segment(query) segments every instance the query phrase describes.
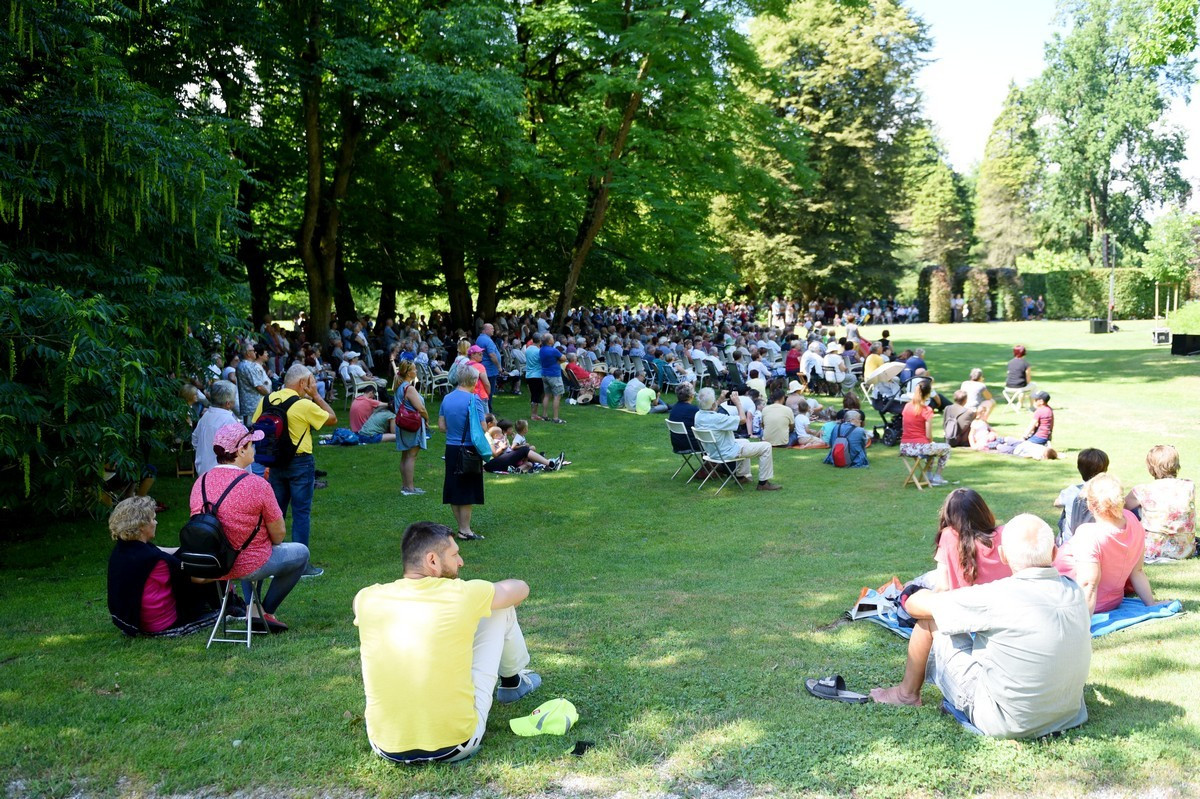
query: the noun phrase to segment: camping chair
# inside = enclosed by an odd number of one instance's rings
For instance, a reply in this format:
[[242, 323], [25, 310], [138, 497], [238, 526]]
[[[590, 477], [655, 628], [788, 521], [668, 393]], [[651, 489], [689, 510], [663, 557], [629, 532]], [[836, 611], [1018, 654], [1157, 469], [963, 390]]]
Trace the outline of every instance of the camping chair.
[[900, 455], [901, 459], [907, 468], [907, 475], [903, 484], [902, 488], [907, 486], [910, 482], [916, 486], [919, 491], [932, 486], [926, 473], [929, 460], [927, 456], [910, 456]]
[[[702, 460], [705, 450], [692, 447], [682, 450], [673, 448], [674, 453], [682, 457], [682, 462], [676, 471], [671, 477], [672, 481], [683, 470], [684, 466], [691, 468], [693, 473], [685, 483], [685, 485], [691, 482], [698, 474], [703, 465]], [[684, 436], [691, 442], [694, 438], [689, 435], [686, 426], [683, 422], [667, 420], [666, 424], [670, 433]], [[701, 460], [693, 460], [694, 456]]]
[[[1002, 393], [1008, 407], [1015, 412], [1019, 412], [1024, 407], [1024, 403], [1027, 398], [1031, 397], [1032, 393], [1037, 390], [1035, 383], [1029, 383], [1026, 387], [1016, 388], [1005, 387]], [[1032, 407], [1032, 400], [1030, 404]]]
[[724, 472], [724, 479], [717, 491], [716, 496], [732, 480], [737, 484], [740, 490], [745, 491], [744, 487], [736, 474], [737, 465], [742, 461], [749, 461], [749, 456], [742, 456], [729, 460], [724, 459], [717, 451], [717, 440], [714, 431], [693, 427], [693, 437], [700, 443], [704, 450], [702, 462], [710, 466], [708, 474], [703, 478], [698, 490], [702, 490], [704, 486], [712, 476]]
[[244, 643], [246, 647], [250, 648], [253, 634], [269, 634], [269, 629], [264, 625], [262, 629], [253, 629], [253, 610], [257, 609], [260, 619], [264, 614], [261, 602], [262, 581], [249, 583], [251, 590], [250, 602], [247, 602], [243, 628], [230, 629], [229, 620], [238, 618], [226, 616], [226, 610], [231, 595], [242, 581], [238, 580], [226, 580], [221, 605], [205, 649], [210, 648], [213, 643]]
[[568, 399], [577, 399], [579, 395], [581, 387], [577, 377], [568, 369], [563, 368], [561, 372], [564, 384], [565, 394]]

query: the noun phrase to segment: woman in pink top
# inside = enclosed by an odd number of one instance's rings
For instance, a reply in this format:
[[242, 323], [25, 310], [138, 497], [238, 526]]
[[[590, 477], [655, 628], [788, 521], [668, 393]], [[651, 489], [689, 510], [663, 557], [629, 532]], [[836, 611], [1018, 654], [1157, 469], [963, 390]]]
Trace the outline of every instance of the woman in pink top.
[[1058, 552], [1054, 565], [1060, 573], [1075, 580], [1085, 592], [1091, 613], [1106, 612], [1118, 607], [1123, 600], [1127, 583], [1131, 584], [1138, 597], [1149, 607], [1155, 603], [1151, 587], [1142, 567], [1145, 535], [1143, 527], [1135, 515], [1124, 508], [1125, 497], [1119, 480], [1106, 472], [1091, 479], [1083, 489], [1088, 507], [1097, 521], [1078, 525], [1073, 537]]
[[915, 382], [911, 399], [904, 407], [902, 413], [902, 435], [900, 445], [900, 455], [925, 459], [929, 482], [933, 485], [947, 485], [942, 473], [950, 455], [950, 445], [932, 441], [932, 419], [934, 412], [927, 404], [933, 388], [930, 379], [922, 379]]
[[942, 506], [935, 543], [935, 559], [937, 563], [937, 576], [934, 588], [938, 591], [952, 590], [968, 586], [987, 583], [1010, 576], [1013, 572], [1000, 558], [999, 549], [1003, 527], [997, 525], [994, 515], [981, 496], [974, 489], [960, 488], [950, 493]]
[[[263, 478], [247, 472], [247, 467], [254, 461], [255, 441], [263, 438], [263, 431], [250, 431], [239, 422], [220, 427], [214, 436], [213, 447], [217, 465], [193, 485], [190, 500], [190, 514], [198, 514], [206, 501], [210, 507], [220, 502], [216, 515], [230, 544], [241, 551], [228, 575], [221, 579], [242, 579], [247, 602], [250, 598], [248, 584], [271, 580], [269, 589], [262, 599], [263, 619], [254, 618], [255, 626], [264, 627], [274, 633], [286, 630], [287, 626], [274, 617], [274, 613], [301, 577], [308, 565], [309, 551], [304, 544], [283, 541], [286, 532], [282, 513], [270, 484]], [[220, 498], [232, 486], [227, 496]]]

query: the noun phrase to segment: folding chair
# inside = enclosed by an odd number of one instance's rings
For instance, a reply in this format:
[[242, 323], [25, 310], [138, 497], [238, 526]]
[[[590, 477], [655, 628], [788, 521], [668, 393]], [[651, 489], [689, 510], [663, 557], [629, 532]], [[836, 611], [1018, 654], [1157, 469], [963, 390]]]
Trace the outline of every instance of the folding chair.
[[243, 628], [230, 629], [226, 611], [230, 596], [236, 590], [235, 586], [243, 582], [239, 580], [227, 580], [221, 606], [206, 646], [209, 649], [213, 643], [243, 643], [250, 649], [252, 636], [256, 634], [269, 634], [269, 630], [264, 624], [263, 629], [253, 629], [253, 611], [257, 609], [260, 619], [264, 614], [261, 602], [261, 582], [251, 583], [251, 599], [247, 604]]
[[604, 358], [606, 364], [609, 370], [609, 373], [615, 376], [624, 374], [623, 366], [619, 356], [612, 352], [606, 352]]
[[736, 468], [741, 461], [749, 462], [750, 458], [746, 456], [742, 456], [729, 460], [722, 458], [717, 451], [717, 441], [714, 431], [693, 427], [693, 437], [701, 444], [705, 451], [702, 457], [702, 462], [709, 465], [710, 469], [701, 482], [698, 490], [702, 490], [710, 478], [719, 471], [723, 470], [725, 475], [724, 480], [718, 489], [716, 495], [732, 480], [737, 484], [740, 490], [745, 491], [741, 481], [737, 479]]
[[681, 381], [674, 369], [664, 363], [660, 363], [656, 365], [656, 371], [658, 376], [660, 393], [670, 390], [675, 391], [677, 396], [677, 389]]
[[825, 391], [829, 396], [840, 397], [845, 393], [842, 382], [837, 377], [837, 369], [829, 365], [823, 365], [823, 380], [826, 385]]
[[[702, 449], [689, 448], [685, 450], [676, 449], [672, 450], [683, 459], [677, 471], [671, 476], [672, 481], [683, 470], [684, 466], [691, 468], [693, 473], [685, 483], [685, 485], [689, 483], [695, 478], [703, 464], [701, 460], [693, 460], [693, 455], [702, 459], [705, 453]], [[687, 431], [686, 425], [682, 422], [667, 420], [666, 424], [670, 433], [685, 436], [688, 440], [692, 440]]]
[[925, 456], [909, 456], [901, 455], [901, 460], [907, 467], [907, 476], [901, 488], [906, 487], [910, 482], [916, 486], [919, 491], [932, 486], [926, 473], [928, 465], [928, 458]]
[[704, 386], [705, 377], [709, 377], [707, 364], [705, 360], [701, 359], [695, 359], [693, 362], [693, 367], [696, 377], [696, 385], [698, 389]]
[[632, 368], [636, 375], [641, 375], [646, 373], [646, 369], [645, 364], [641, 356], [631, 356], [630, 359]]
[[1036, 389], [1036, 384], [1031, 383], [1024, 387], [1016, 388], [1005, 387], [1002, 393], [1008, 407], [1015, 412], [1019, 412], [1023, 408], [1026, 398], [1030, 397]]

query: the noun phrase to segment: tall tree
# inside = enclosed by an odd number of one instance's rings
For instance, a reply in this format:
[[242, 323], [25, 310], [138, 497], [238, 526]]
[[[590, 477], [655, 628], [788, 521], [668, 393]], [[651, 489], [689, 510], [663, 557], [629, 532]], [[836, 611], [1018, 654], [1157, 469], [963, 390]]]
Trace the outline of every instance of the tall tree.
[[1186, 58], [1169, 59], [1164, 65], [1138, 64], [1131, 49], [1145, 34], [1150, 0], [1068, 0], [1061, 8], [1071, 21], [1068, 34], [1056, 34], [1046, 49], [1047, 66], [1033, 90], [1046, 123], [1043, 154], [1046, 161], [1045, 222], [1059, 246], [1087, 252], [1093, 261], [1098, 254], [1099, 234], [1110, 231], [1127, 246], [1139, 246], [1145, 230], [1146, 209], [1163, 202], [1182, 201], [1190, 188], [1178, 169], [1185, 156], [1185, 134], [1163, 120], [1173, 94], [1187, 95], [1192, 78], [1193, 62]]
[[904, 173], [906, 203], [900, 217], [906, 236], [912, 239], [920, 259], [949, 269], [962, 263], [965, 259], [970, 245], [971, 229], [970, 211], [965, 184], [949, 164], [942, 146], [927, 123], [916, 126], [907, 139], [908, 161]]
[[894, 217], [898, 197], [902, 196], [906, 149], [903, 135], [917, 118], [919, 100], [913, 80], [929, 44], [923, 24], [895, 0], [843, 3], [832, 0], [796, 0], [781, 17], [764, 16], [751, 23], [751, 35], [765, 66], [779, 77], [772, 101], [781, 119], [805, 132], [809, 141], [806, 165], [815, 175], [810, 187], [796, 180], [784, 200], [769, 203], [761, 215], [762, 245], [790, 250], [791, 254], [780, 260], [800, 275], [792, 287], [811, 297], [818, 292], [846, 293], [886, 289], [895, 278], [898, 264], [894, 252], [899, 225]]
[[1038, 177], [1038, 140], [1034, 125], [1038, 111], [1028, 100], [1026, 93], [1013, 83], [988, 138], [979, 172], [976, 189], [975, 234], [987, 264], [990, 268], [1013, 268], [1018, 257], [1031, 252], [1036, 245], [1033, 210], [1033, 203]]

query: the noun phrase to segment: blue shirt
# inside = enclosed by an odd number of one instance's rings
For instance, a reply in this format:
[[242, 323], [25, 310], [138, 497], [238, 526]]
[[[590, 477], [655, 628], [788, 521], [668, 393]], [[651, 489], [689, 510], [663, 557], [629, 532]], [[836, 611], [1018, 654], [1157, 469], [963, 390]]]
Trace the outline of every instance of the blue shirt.
[[559, 361], [561, 354], [555, 347], [549, 346], [542, 346], [539, 351], [541, 369], [543, 377], [562, 377], [561, 367]]
[[832, 447], [840, 431], [847, 441], [847, 454], [850, 468], [861, 468], [869, 466], [866, 450], [866, 433], [863, 429], [848, 422], [839, 422], [835, 421], [826, 423], [822, 429], [822, 439], [831, 449], [824, 459], [824, 464], [833, 465], [833, 458]]
[[499, 367], [496, 361], [493, 361], [493, 355], [499, 360], [499, 351], [497, 346], [491, 337], [485, 334], [480, 334], [476, 339], [475, 344], [484, 350], [483, 361], [486, 374], [491, 377], [499, 374]]
[[525, 375], [527, 379], [538, 378], [539, 380], [542, 376], [540, 356], [540, 348], [535, 345], [531, 344], [524, 349], [526, 362]]
[[445, 396], [439, 408], [439, 417], [444, 417], [446, 421], [446, 444], [461, 446], [472, 444], [471, 432], [469, 426], [469, 411], [471, 403], [479, 401], [474, 394], [455, 389]]

